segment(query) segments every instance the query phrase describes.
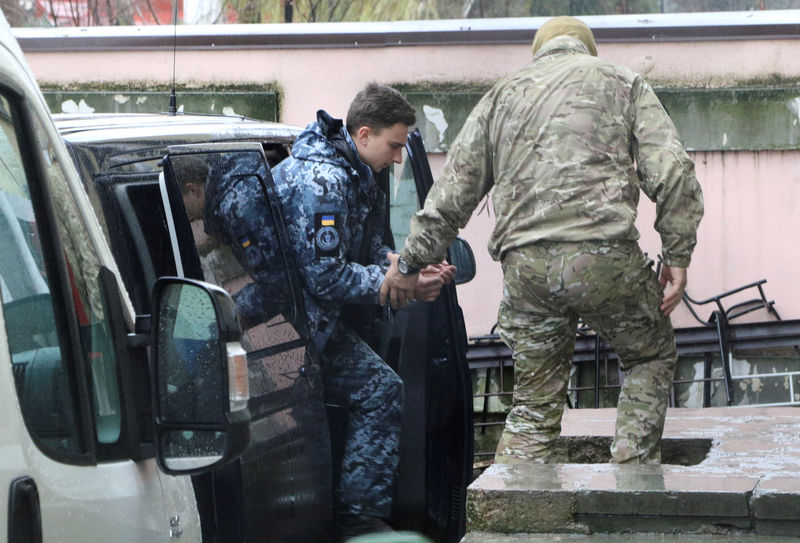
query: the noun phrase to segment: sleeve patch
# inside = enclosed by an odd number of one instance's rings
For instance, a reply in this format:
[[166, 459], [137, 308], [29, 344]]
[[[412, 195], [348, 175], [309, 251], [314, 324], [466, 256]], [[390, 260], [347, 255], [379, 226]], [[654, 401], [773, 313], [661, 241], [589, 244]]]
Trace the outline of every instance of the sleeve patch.
[[337, 227], [335, 214], [315, 214], [315, 231], [314, 235], [315, 245], [315, 252], [317, 258], [328, 256], [337, 256], [340, 242], [340, 236]]

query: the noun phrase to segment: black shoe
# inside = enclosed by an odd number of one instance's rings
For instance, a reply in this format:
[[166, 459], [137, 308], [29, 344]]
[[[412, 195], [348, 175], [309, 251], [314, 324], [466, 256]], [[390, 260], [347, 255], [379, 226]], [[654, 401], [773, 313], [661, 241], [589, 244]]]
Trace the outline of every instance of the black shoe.
[[343, 514], [337, 516], [336, 528], [337, 530], [337, 541], [342, 543], [352, 538], [362, 535], [393, 531], [387, 523], [378, 517], [365, 515]]

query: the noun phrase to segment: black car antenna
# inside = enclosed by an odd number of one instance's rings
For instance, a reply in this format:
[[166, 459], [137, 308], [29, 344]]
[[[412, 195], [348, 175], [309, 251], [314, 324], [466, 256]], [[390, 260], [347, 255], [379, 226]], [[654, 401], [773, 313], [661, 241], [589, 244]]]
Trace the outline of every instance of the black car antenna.
[[178, 4], [178, 0], [173, 0], [173, 25], [174, 29], [173, 44], [173, 72], [172, 85], [169, 102], [168, 115], [173, 116], [177, 115], [177, 101], [175, 88], [176, 74], [176, 60], [177, 38], [177, 28]]

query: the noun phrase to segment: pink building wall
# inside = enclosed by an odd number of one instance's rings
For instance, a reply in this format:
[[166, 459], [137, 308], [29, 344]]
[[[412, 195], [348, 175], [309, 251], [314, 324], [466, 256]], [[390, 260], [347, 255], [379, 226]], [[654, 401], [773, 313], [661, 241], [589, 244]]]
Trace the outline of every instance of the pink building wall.
[[[692, 153], [706, 201], [706, 214], [700, 228], [697, 247], [689, 273], [689, 293], [695, 298], [704, 298], [761, 278], [767, 278], [766, 291], [784, 318], [800, 318], [799, 260], [796, 254], [800, 236], [800, 151], [716, 152]], [[282, 91], [282, 122], [304, 126], [320, 107], [343, 117], [352, 96], [369, 81], [388, 83], [492, 81], [530, 61], [529, 45], [495, 45], [409, 46], [395, 45], [391, 47], [361, 48], [180, 50], [177, 54], [177, 79], [179, 83], [208, 84], [278, 83]], [[800, 79], [800, 58], [797, 39], [752, 39], [724, 41], [598, 43], [599, 55], [620, 62], [645, 75], [653, 84], [668, 86], [731, 86], [768, 78]], [[130, 82], [132, 89], [171, 82], [173, 70], [171, 49], [128, 52], [31, 52], [26, 55], [39, 82], [48, 84]], [[487, 334], [494, 323], [502, 289], [499, 265], [490, 260], [485, 249], [493, 219], [485, 212], [473, 218], [462, 234], [472, 245], [478, 261], [478, 278], [472, 283], [460, 287], [459, 298], [466, 315], [469, 335]], [[644, 249], [654, 256], [661, 245], [652, 229], [654, 210], [643, 195], [638, 223]], [[675, 326], [691, 325], [694, 321], [682, 307], [673, 316]], [[430, 155], [435, 177], [444, 162], [443, 154]], [[761, 311], [750, 318], [768, 318]]]

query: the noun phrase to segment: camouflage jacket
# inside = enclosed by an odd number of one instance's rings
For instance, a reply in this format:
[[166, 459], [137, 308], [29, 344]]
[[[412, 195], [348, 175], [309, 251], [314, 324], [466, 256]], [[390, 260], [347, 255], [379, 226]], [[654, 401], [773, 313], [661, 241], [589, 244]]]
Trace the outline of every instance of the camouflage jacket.
[[687, 267], [696, 241], [696, 230], [703, 213], [702, 193], [694, 172], [694, 165], [681, 145], [675, 127], [647, 82], [629, 69], [590, 55], [579, 39], [561, 35], [545, 43], [529, 65], [499, 81], [477, 104], [452, 146], [442, 172], [434, 184], [422, 209], [412, 218], [411, 231], [401, 255], [415, 267], [438, 261], [459, 229], [464, 226], [478, 203], [491, 189], [496, 222], [489, 244], [490, 255], [497, 260], [508, 250], [538, 241], [635, 240], [640, 236], [634, 225], [640, 189], [658, 206], [655, 226], [661, 237], [663, 254], [668, 265]]
[[317, 112], [317, 122], [311, 123], [295, 142], [291, 156], [273, 169], [273, 175], [283, 208], [290, 242], [293, 247], [303, 282], [306, 308], [319, 349], [323, 347], [345, 303], [376, 304], [387, 264], [386, 253], [391, 250], [384, 245], [385, 195], [376, 183], [371, 169], [360, 160], [355, 147], [341, 120], [332, 118], [324, 111]]

